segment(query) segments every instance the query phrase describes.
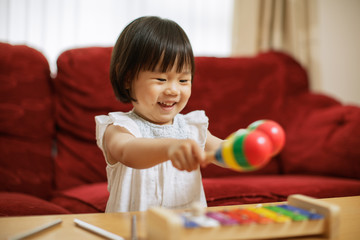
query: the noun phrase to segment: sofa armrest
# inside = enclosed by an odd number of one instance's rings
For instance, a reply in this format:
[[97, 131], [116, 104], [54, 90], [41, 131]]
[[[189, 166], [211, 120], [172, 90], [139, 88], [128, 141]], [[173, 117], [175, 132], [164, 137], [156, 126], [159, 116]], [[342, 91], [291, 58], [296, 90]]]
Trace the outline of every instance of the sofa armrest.
[[281, 156], [284, 173], [302, 173], [326, 175], [360, 179], [360, 108], [356, 106], [347, 106], [336, 104], [329, 107], [326, 107], [307, 112], [307, 116], [303, 115], [292, 127], [288, 127], [287, 132], [287, 143]]
[[54, 177], [53, 170], [52, 151], [53, 137], [55, 132], [54, 123], [53, 99], [50, 76], [50, 71], [48, 63], [44, 55], [40, 52], [34, 49], [24, 45], [12, 45], [0, 42], [0, 160], [0, 191], [22, 192], [45, 199], [51, 197], [53, 179]]

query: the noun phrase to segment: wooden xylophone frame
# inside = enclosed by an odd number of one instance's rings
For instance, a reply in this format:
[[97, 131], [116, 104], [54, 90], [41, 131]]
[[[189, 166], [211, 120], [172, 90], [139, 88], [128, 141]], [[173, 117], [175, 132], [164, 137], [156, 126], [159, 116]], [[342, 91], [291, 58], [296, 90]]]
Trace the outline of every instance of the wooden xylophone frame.
[[[184, 228], [183, 221], [178, 211], [158, 207], [147, 210], [147, 239], [152, 240], [201, 240], [250, 239], [271, 239], [278, 238], [317, 235], [332, 240], [337, 239], [338, 233], [340, 208], [336, 205], [327, 203], [317, 199], [298, 194], [289, 196], [287, 200], [287, 204], [301, 208], [309, 211], [313, 211], [324, 216], [324, 218], [319, 220], [294, 221], [282, 223], [259, 224], [241, 225], [223, 226], [208, 228]], [[268, 204], [261, 204], [264, 206], [277, 204], [272, 203]], [[223, 207], [222, 211], [232, 207]], [[238, 208], [242, 208], [240, 205]]]

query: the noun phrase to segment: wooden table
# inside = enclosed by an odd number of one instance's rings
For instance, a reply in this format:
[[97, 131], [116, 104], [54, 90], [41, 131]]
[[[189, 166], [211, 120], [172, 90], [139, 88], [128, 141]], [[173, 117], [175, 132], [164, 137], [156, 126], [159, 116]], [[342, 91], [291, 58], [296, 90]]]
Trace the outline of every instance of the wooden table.
[[[137, 215], [137, 232], [138, 240], [146, 240], [145, 223], [146, 212], [132, 212], [130, 213], [113, 213], [81, 214], [59, 215], [34, 216], [18, 217], [0, 217], [0, 239], [6, 239], [9, 237], [47, 223], [57, 219], [62, 219], [62, 223], [27, 238], [28, 239], [90, 239], [104, 239], [99, 236], [84, 230], [76, 226], [73, 221], [76, 218], [104, 229], [119, 235], [126, 239], [130, 239], [131, 233], [131, 221], [132, 215]], [[339, 240], [356, 240], [360, 239], [360, 196], [353, 197], [331, 198], [322, 200], [330, 203], [337, 204], [341, 209], [340, 222], [341, 220]], [[324, 239], [318, 237], [313, 238], [295, 238], [298, 239], [308, 239], [306, 240]], [[211, 209], [219, 209], [224, 207], [214, 207]], [[232, 206], [230, 208], [234, 208], [237, 206]]]

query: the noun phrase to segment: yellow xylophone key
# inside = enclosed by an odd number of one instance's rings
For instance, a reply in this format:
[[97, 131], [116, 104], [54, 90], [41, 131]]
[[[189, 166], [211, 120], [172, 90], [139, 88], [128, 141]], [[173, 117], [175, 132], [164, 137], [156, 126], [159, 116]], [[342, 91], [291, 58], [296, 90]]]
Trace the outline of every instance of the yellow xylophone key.
[[260, 207], [258, 208], [248, 208], [249, 210], [254, 212], [258, 214], [271, 219], [275, 222], [280, 223], [288, 222], [291, 221], [291, 218], [288, 217], [277, 213], [267, 209]]

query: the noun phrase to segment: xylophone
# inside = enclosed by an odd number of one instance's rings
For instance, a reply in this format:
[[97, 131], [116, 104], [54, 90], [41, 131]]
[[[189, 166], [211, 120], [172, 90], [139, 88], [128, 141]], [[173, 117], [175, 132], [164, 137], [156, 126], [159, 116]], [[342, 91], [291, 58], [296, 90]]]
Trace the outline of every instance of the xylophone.
[[208, 209], [203, 212], [198, 208], [192, 211], [181, 211], [171, 210], [159, 207], [149, 209], [147, 212], [147, 235], [149, 240], [206, 240], [245, 239], [268, 239], [315, 235], [320, 235], [329, 239], [336, 239], [339, 225], [339, 207], [313, 198], [302, 195], [290, 195], [288, 199], [287, 203], [269, 204], [265, 204], [253, 207], [229, 206], [212, 208], [217, 210]]
[[285, 133], [282, 127], [274, 121], [270, 120], [259, 120], [249, 125], [246, 129], [240, 129], [227, 137], [219, 149], [213, 153], [207, 153], [208, 160], [220, 166], [238, 171], [251, 171], [259, 169], [267, 163], [270, 159], [281, 151], [285, 143]]

